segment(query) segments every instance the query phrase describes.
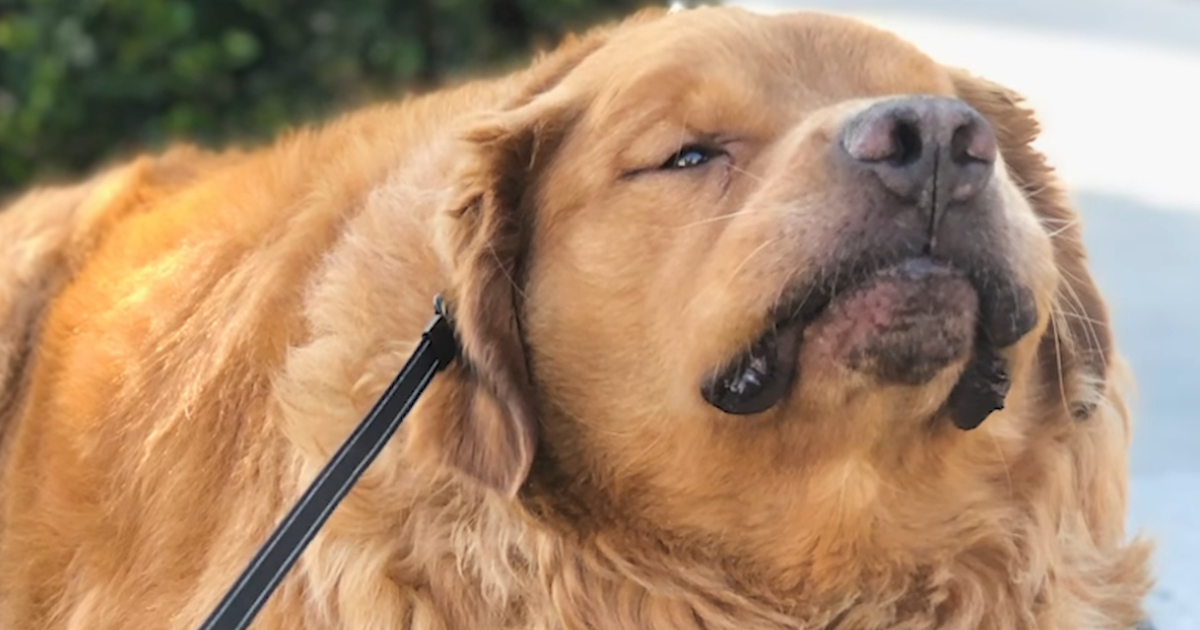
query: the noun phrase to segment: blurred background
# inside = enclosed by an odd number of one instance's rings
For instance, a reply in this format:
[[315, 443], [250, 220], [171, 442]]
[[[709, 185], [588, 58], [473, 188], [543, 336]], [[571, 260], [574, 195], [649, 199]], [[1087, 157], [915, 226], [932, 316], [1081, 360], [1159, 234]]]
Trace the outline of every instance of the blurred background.
[[435, 86], [448, 78], [522, 63], [531, 48], [550, 46], [567, 32], [650, 3], [641, 0], [0, 0], [0, 199], [33, 177], [53, 177], [85, 170], [106, 157], [184, 137], [209, 145], [230, 138], [265, 137], [283, 128], [372, 99]]
[[[904, 35], [942, 62], [963, 66], [1024, 93], [1044, 124], [1040, 145], [1068, 182], [1081, 209], [1095, 273], [1112, 306], [1118, 339], [1138, 375], [1140, 394], [1132, 466], [1130, 527], [1158, 539], [1158, 587], [1148, 603], [1158, 630], [1200, 630], [1200, 429], [1192, 396], [1200, 396], [1200, 182], [1200, 0], [726, 0], [764, 13], [807, 8], [852, 14]], [[79, 173], [115, 153], [158, 146], [167, 139], [184, 138], [207, 144], [258, 137], [368, 100], [435, 86], [449, 78], [500, 70], [526, 61], [530, 48], [551, 45], [566, 32], [659, 0], [22, 0], [0, 0], [0, 199], [32, 180]]]

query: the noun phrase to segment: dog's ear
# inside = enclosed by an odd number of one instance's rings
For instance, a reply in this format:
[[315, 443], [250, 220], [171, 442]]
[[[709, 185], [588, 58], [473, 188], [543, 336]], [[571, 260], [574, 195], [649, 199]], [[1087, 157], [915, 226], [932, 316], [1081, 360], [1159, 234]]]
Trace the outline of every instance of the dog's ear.
[[507, 496], [515, 496], [529, 472], [536, 450], [539, 430], [525, 342], [521, 329], [524, 274], [530, 246], [535, 210], [531, 196], [533, 184], [584, 105], [573, 88], [562, 85], [562, 79], [605, 42], [611, 31], [599, 30], [565, 44], [536, 62], [519, 80], [522, 84], [505, 106], [484, 115], [466, 132], [463, 164], [455, 179], [454, 203], [438, 215], [436, 246], [449, 281], [444, 291], [463, 355], [440, 379], [442, 407], [413, 425], [410, 443], [424, 453]]
[[1051, 316], [1051, 326], [1041, 343], [1039, 359], [1056, 381], [1056, 391], [1047, 394], [1059, 397], [1074, 419], [1087, 419], [1104, 397], [1112, 342], [1108, 309], [1090, 273], [1079, 217], [1055, 173], [1044, 157], [1032, 144], [1040, 130], [1033, 113], [1024, 103], [1022, 97], [1010, 89], [959, 70], [950, 70], [958, 95], [988, 118], [996, 130], [1002, 155], [1013, 181], [1022, 189], [1052, 241], [1055, 262], [1061, 277]]

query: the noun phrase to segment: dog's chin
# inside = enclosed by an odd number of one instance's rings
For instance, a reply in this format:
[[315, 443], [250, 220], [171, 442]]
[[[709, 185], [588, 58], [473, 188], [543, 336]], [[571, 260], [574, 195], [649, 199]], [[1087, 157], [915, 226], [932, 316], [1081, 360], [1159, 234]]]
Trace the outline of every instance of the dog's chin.
[[[709, 403], [731, 414], [751, 414], [767, 410], [798, 388], [797, 381], [807, 378], [832, 384], [842, 379], [821, 377], [833, 374], [858, 375], [853, 380], [877, 388], [930, 386], [957, 377], [942, 409], [961, 429], [973, 429], [995, 410], [1002, 408], [1008, 388], [1007, 368], [985, 324], [997, 318], [981, 313], [983, 305], [996, 304], [996, 297], [978, 292], [979, 283], [952, 265], [919, 256], [863, 274], [845, 288], [828, 287], [807, 291], [805, 299], [786, 306], [771, 330], [704, 384], [702, 392]], [[1027, 313], [1012, 316], [1028, 321]]]
[[823, 312], [804, 327], [803, 339], [805, 362], [816, 361], [844, 367], [874, 379], [882, 385], [923, 385], [949, 367], [968, 357], [974, 344], [979, 302], [976, 292], [966, 275], [946, 265], [920, 257], [880, 271], [856, 286], [832, 297]]

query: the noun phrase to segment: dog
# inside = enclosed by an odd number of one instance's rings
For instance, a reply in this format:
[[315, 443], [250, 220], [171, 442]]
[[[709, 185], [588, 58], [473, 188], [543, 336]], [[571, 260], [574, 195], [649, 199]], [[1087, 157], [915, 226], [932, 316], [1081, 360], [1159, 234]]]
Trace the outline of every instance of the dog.
[[262, 542], [407, 360], [439, 294], [445, 298], [461, 349], [267, 603], [256, 629], [620, 630], [1132, 629], [1150, 585], [1149, 544], [1124, 533], [1132, 378], [1114, 343], [1105, 302], [1090, 274], [1076, 210], [1035, 141], [1036, 117], [1010, 89], [937, 62], [892, 33], [820, 12], [766, 16], [731, 8], [643, 12], [571, 38], [518, 72], [368, 107], [262, 145], [211, 151], [185, 146], [116, 164], [78, 183], [30, 190], [0, 215], [0, 504], [0, 628], [17, 629], [194, 628], [204, 619]]

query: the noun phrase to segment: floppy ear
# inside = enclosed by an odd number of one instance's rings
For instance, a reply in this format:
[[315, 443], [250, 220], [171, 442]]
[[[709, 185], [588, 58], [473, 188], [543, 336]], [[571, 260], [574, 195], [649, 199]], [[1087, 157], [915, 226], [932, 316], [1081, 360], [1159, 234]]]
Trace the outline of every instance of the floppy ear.
[[515, 496], [527, 476], [535, 454], [539, 432], [534, 394], [521, 327], [523, 278], [533, 226], [532, 186], [580, 109], [577, 99], [559, 82], [607, 39], [607, 31], [596, 31], [563, 45], [539, 61], [520, 80], [523, 86], [507, 105], [481, 119], [464, 137], [466, 156], [455, 179], [456, 190], [452, 206], [439, 214], [436, 245], [449, 279], [444, 293], [462, 350], [462, 358], [442, 376], [442, 408], [414, 426], [411, 444], [472, 478], [508, 496]]
[[1107, 308], [1090, 274], [1078, 216], [1053, 170], [1042, 155], [1032, 145], [1040, 130], [1032, 111], [1024, 106], [1022, 97], [1009, 89], [959, 70], [950, 70], [958, 95], [987, 117], [995, 127], [1003, 158], [1015, 183], [1020, 186], [1052, 240], [1055, 262], [1061, 278], [1054, 302], [1050, 328], [1041, 342], [1039, 359], [1059, 385], [1050, 395], [1059, 396], [1074, 419], [1087, 419], [1104, 396], [1112, 341]]

